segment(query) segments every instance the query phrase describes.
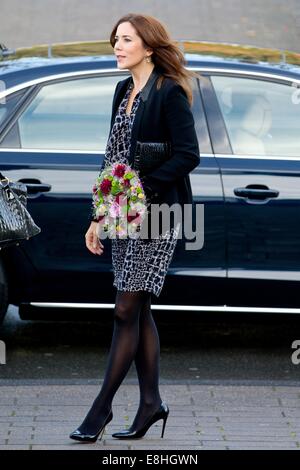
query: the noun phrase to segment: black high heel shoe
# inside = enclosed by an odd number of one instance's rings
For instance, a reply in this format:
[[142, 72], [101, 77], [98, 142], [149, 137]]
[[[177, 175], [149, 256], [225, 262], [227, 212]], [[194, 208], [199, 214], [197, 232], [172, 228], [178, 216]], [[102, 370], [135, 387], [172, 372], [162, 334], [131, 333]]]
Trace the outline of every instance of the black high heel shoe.
[[165, 427], [169, 412], [168, 406], [163, 402], [162, 402], [159, 408], [155, 413], [145, 424], [141, 429], [131, 430], [132, 429], [125, 430], [112, 434], [113, 437], [121, 439], [135, 439], [143, 437], [146, 433], [152, 424], [161, 419], [163, 419], [163, 425], [162, 429], [161, 438], [163, 438]]
[[103, 425], [96, 434], [92, 435], [83, 433], [77, 429], [71, 433], [69, 437], [72, 439], [83, 442], [96, 442], [101, 432], [100, 440], [101, 440], [105, 427], [112, 419], [113, 417], [113, 414], [111, 410], [108, 416]]

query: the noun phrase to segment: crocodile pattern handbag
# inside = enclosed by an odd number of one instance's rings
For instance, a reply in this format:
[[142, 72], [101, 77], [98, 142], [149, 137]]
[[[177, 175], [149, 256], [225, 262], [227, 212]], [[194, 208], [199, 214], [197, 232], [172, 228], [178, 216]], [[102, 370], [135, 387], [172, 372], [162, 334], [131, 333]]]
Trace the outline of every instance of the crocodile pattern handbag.
[[41, 228], [36, 225], [26, 207], [27, 205], [27, 188], [25, 184], [11, 182], [0, 173], [0, 249], [6, 247], [18, 244], [19, 241], [33, 237], [41, 232]]
[[133, 166], [136, 171], [138, 171], [140, 176], [146, 175], [158, 167], [170, 158], [171, 154], [171, 142], [143, 142], [137, 141], [137, 143], [134, 158]]

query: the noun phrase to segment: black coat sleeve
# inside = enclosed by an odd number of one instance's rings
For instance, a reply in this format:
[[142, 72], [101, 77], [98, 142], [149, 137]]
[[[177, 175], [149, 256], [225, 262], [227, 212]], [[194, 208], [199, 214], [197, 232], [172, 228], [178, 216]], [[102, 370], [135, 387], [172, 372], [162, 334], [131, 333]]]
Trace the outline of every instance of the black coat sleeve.
[[193, 115], [185, 92], [179, 84], [176, 84], [169, 89], [164, 101], [164, 108], [166, 126], [170, 135], [171, 145], [171, 158], [152, 172], [143, 177], [142, 181], [149, 191], [160, 193], [166, 188], [192, 171], [200, 163], [200, 155], [198, 142]]

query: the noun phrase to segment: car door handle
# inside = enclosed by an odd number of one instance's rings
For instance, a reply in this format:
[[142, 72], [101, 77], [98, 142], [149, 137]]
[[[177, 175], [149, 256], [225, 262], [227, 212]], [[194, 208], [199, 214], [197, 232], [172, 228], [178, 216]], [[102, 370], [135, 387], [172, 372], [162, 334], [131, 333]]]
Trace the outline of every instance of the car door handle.
[[266, 186], [262, 185], [249, 185], [249, 186], [242, 188], [235, 188], [233, 193], [237, 196], [245, 198], [254, 199], [259, 199], [274, 198], [278, 197], [279, 193], [279, 191], [274, 189], [271, 189]]
[[33, 194], [41, 192], [48, 192], [50, 191], [52, 187], [50, 184], [42, 183], [38, 180], [34, 179], [21, 179], [18, 181], [26, 185], [28, 194]]

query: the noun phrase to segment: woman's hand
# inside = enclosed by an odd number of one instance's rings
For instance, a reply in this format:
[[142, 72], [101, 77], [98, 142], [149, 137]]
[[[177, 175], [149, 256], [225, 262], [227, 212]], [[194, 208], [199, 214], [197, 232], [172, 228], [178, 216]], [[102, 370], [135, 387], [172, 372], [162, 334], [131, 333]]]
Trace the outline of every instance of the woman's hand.
[[92, 221], [90, 226], [88, 230], [85, 235], [86, 245], [89, 251], [90, 251], [94, 254], [102, 255], [103, 253], [104, 247], [97, 235], [97, 222]]

